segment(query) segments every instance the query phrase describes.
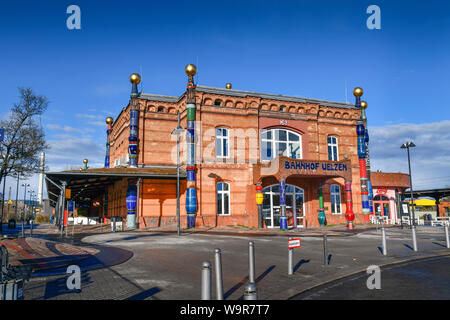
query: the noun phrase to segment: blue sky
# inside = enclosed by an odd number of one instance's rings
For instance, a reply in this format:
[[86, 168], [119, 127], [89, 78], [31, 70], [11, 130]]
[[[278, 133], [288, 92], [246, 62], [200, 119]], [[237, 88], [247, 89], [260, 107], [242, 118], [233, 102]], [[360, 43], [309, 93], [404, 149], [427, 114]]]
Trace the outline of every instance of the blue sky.
[[[83, 158], [89, 158], [91, 164], [101, 166], [103, 162], [106, 126], [103, 119], [109, 115], [115, 117], [128, 102], [130, 87], [128, 76], [133, 72], [142, 72], [143, 92], [173, 95], [181, 95], [187, 82], [183, 67], [188, 63], [198, 64], [198, 83], [205, 85], [223, 87], [226, 82], [232, 82], [235, 89], [247, 90], [341, 101], [353, 102], [352, 89], [356, 86], [363, 87], [369, 107], [367, 111], [372, 138], [372, 167], [388, 171], [407, 171], [406, 153], [398, 148], [403, 140], [411, 138], [419, 145], [413, 152], [414, 184], [425, 187], [444, 186], [450, 180], [449, 109], [450, 92], [447, 88], [450, 71], [449, 53], [450, 7], [448, 1], [353, 1], [349, 0], [321, 1], [111, 1], [13, 1], [0, 3], [0, 115], [5, 116], [13, 102], [17, 101], [17, 86], [31, 87], [38, 93], [46, 95], [51, 102], [42, 121], [52, 148], [47, 154], [51, 170], [66, 169], [73, 165], [80, 165]], [[81, 30], [68, 30], [66, 26], [66, 8], [73, 3], [81, 7]], [[368, 30], [366, 8], [373, 3], [381, 8], [381, 30]]]

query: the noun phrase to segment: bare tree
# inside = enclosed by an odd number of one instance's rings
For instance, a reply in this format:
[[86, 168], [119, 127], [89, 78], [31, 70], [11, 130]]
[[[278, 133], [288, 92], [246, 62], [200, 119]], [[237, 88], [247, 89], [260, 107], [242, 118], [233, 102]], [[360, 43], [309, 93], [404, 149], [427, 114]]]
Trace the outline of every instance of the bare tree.
[[45, 136], [42, 126], [35, 120], [36, 116], [40, 116], [46, 111], [48, 104], [48, 100], [45, 96], [39, 95], [35, 95], [31, 88], [19, 88], [20, 97], [20, 101], [14, 104], [10, 113], [9, 119], [0, 121], [0, 128], [5, 128], [4, 139], [0, 144], [0, 183], [5, 176], [18, 172], [22, 175], [31, 175], [38, 171], [40, 162], [40, 153], [49, 147], [46, 143]]

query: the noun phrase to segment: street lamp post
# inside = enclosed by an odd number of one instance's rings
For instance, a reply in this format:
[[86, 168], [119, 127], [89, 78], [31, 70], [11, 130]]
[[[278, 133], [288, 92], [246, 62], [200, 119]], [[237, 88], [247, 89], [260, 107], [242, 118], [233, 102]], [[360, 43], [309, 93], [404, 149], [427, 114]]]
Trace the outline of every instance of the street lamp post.
[[21, 173], [17, 172], [14, 174], [17, 175], [17, 184], [16, 188], [15, 207], [15, 213], [14, 215], [16, 220], [17, 220], [17, 216], [18, 202], [18, 194], [19, 186], [20, 174]]
[[[410, 153], [409, 148], [416, 147], [416, 146], [412, 141], [408, 141], [401, 146], [402, 149], [407, 149], [408, 161], [409, 174], [410, 184], [411, 207], [412, 214], [412, 218], [413, 220], [412, 225], [415, 226], [415, 221], [414, 202], [413, 194], [412, 179], [411, 172], [410, 157]], [[411, 212], [410, 214], [410, 222], [411, 220]]]
[[175, 128], [172, 132], [172, 134], [176, 134], [177, 136], [177, 184], [176, 188], [177, 192], [177, 207], [176, 211], [177, 215], [177, 235], [180, 236], [180, 172], [179, 174], [180, 168], [180, 136], [184, 131], [184, 130], [180, 125], [180, 114], [178, 111], [178, 123], [177, 128]]
[[[29, 199], [29, 206], [26, 208], [31, 211], [30, 212], [32, 211], [32, 207], [31, 203], [32, 199], [32, 196], [34, 192], [33, 190], [28, 190], [29, 196], [30, 196]], [[29, 223], [28, 219], [29, 215], [27, 215], [27, 220]]]
[[26, 195], [26, 191], [27, 185], [29, 188], [30, 184], [24, 184], [26, 183], [22, 184], [22, 187], [26, 188], [24, 190], [24, 198], [23, 209], [22, 226], [22, 237], [24, 237], [24, 230], [25, 214], [25, 207]]

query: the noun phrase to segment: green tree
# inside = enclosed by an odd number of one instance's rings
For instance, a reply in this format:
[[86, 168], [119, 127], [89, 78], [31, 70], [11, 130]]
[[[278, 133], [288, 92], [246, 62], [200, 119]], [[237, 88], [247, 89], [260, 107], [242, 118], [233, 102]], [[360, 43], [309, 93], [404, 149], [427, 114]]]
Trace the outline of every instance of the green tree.
[[0, 144], [0, 184], [4, 177], [17, 172], [26, 176], [38, 172], [40, 163], [40, 153], [49, 147], [46, 143], [44, 131], [40, 123], [35, 119], [46, 111], [48, 104], [48, 99], [44, 96], [35, 94], [31, 88], [19, 88], [19, 102], [14, 104], [11, 109], [8, 119], [0, 121], [0, 128], [5, 128], [4, 139]]

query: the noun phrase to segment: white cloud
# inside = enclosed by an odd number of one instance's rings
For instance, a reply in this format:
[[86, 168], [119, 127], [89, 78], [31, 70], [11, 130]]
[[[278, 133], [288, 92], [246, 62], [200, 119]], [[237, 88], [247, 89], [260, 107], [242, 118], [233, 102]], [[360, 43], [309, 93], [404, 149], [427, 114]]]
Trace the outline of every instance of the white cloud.
[[450, 120], [445, 120], [440, 122], [417, 124], [402, 123], [400, 124], [392, 124], [381, 127], [369, 127], [370, 140], [369, 144], [372, 170], [378, 170], [392, 172], [400, 172], [408, 173], [408, 166], [407, 153], [406, 149], [400, 149], [401, 145], [409, 140], [413, 141], [417, 147], [410, 149], [411, 166], [414, 189], [422, 189], [450, 187]]

